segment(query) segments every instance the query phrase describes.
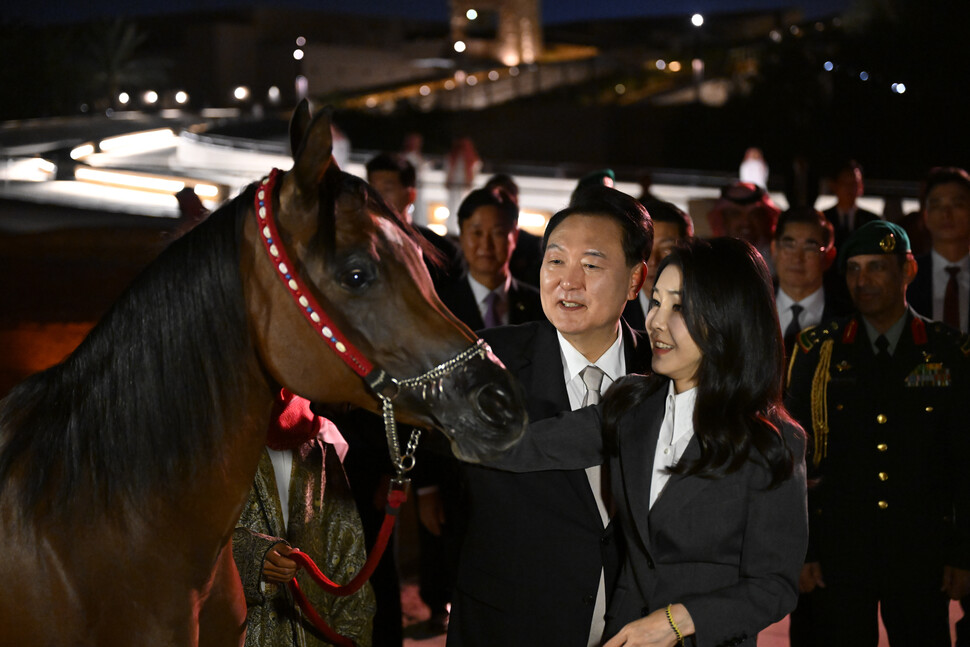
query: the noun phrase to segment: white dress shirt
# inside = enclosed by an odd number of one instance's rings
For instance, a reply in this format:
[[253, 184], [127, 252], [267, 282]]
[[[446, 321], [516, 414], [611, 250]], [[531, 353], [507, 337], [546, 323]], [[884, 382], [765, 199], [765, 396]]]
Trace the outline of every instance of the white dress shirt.
[[484, 322], [486, 310], [488, 306], [487, 299], [489, 295], [494, 292], [498, 298], [496, 304], [498, 318], [501, 325], [507, 325], [509, 321], [508, 294], [511, 283], [511, 274], [507, 277], [505, 282], [492, 290], [477, 281], [469, 273], [467, 279], [479, 310], [481, 316]]
[[795, 301], [785, 293], [783, 289], [779, 288], [776, 295], [776, 305], [781, 331], [785, 332], [793, 317], [791, 306], [798, 303], [803, 309], [799, 317], [799, 324], [803, 330], [809, 327], [819, 325], [822, 321], [825, 304], [824, 295], [824, 288], [820, 288], [800, 301]]
[[[571, 410], [581, 408], [586, 392], [586, 386], [579, 372], [592, 364], [557, 331], [561, 354], [565, 382]], [[623, 335], [619, 333], [615, 341], [594, 364], [605, 373], [600, 387], [601, 396], [618, 379], [626, 374]], [[595, 647], [601, 644], [605, 627], [606, 597], [604, 572], [601, 571], [588, 642], [588, 647]], [[601, 486], [601, 465], [585, 469], [604, 528], [609, 524], [609, 514], [603, 500]]]
[[970, 254], [966, 255], [960, 260], [956, 262], [950, 262], [935, 251], [931, 251], [931, 257], [932, 277], [931, 275], [933, 319], [942, 321], [946, 288], [949, 281], [950, 276], [945, 268], [949, 266], [958, 266], [962, 269], [957, 275], [959, 303], [960, 331], [968, 332], [968, 313], [970, 313]]
[[653, 463], [650, 496], [651, 509], [661, 494], [670, 477], [666, 470], [677, 463], [694, 435], [693, 426], [693, 415], [697, 389], [693, 388], [676, 395], [673, 380], [669, 385], [664, 418], [661, 426]]

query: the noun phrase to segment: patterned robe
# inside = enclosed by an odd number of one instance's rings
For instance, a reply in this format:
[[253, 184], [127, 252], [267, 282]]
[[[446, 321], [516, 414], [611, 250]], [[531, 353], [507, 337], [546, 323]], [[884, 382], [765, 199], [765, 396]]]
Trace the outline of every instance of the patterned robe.
[[[265, 555], [274, 544], [284, 541], [309, 555], [330, 579], [340, 584], [346, 583], [361, 570], [367, 558], [361, 523], [341, 464], [334, 447], [323, 441], [322, 434], [294, 450], [289, 497], [289, 529], [285, 528], [273, 465], [268, 452], [263, 453], [250, 495], [233, 536], [233, 555], [242, 581], [248, 609], [246, 647], [312, 647], [330, 644], [303, 617], [288, 588], [264, 582], [261, 575]], [[319, 614], [339, 633], [353, 640], [357, 646], [369, 647], [376, 602], [369, 583], [352, 596], [338, 597], [323, 592], [301, 569], [297, 576], [301, 588]]]

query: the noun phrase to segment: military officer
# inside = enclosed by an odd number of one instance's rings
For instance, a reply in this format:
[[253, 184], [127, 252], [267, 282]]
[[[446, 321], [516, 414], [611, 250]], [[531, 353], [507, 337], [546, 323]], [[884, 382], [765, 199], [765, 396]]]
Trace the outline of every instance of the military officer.
[[839, 259], [856, 312], [850, 317], [826, 322], [799, 335], [789, 368], [788, 408], [810, 435], [808, 466], [816, 484], [809, 492], [810, 543], [800, 585], [804, 592], [812, 591], [818, 645], [875, 647], [878, 643], [876, 607], [879, 603], [891, 646], [949, 647], [948, 598], [959, 599], [970, 589], [970, 529], [965, 516], [970, 512], [970, 480], [966, 470], [970, 424], [967, 417], [970, 343], [956, 331], [918, 316], [906, 303], [905, 290], [917, 271], [906, 232], [895, 224], [879, 220], [865, 224], [847, 239]]

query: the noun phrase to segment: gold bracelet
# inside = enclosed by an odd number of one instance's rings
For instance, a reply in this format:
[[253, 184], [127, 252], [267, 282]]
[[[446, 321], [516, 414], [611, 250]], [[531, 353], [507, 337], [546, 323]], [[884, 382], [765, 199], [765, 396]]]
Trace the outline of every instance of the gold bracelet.
[[675, 622], [672, 616], [671, 609], [672, 605], [668, 604], [666, 608], [666, 615], [670, 626], [676, 635], [680, 645], [684, 645], [684, 637], [682, 633]]

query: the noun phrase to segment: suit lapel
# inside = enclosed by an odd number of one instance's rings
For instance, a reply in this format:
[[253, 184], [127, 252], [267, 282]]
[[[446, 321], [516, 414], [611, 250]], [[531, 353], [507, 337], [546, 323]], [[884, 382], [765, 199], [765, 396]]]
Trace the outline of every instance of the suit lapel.
[[[554, 328], [549, 322], [542, 322], [535, 337], [529, 364], [523, 372], [523, 382], [529, 394], [528, 412], [531, 419], [536, 420], [554, 416], [563, 411], [569, 411], [571, 408], [564, 380], [564, 371], [558, 337]], [[599, 522], [600, 516], [586, 473], [582, 470], [562, 471], [563, 476], [570, 485], [578, 498], [584, 502], [590, 515]]]
[[479, 330], [484, 328], [484, 322], [473, 292], [472, 291], [467, 276], [463, 276], [457, 283], [455, 292], [458, 315], [461, 320], [473, 330]]
[[621, 480], [623, 487], [614, 489], [625, 493], [626, 505], [632, 524], [645, 546], [649, 544], [649, 529], [648, 520], [650, 509], [649, 504], [653, 462], [664, 412], [663, 404], [667, 391], [665, 385], [648, 397], [646, 401], [636, 408], [632, 415], [627, 415], [619, 430], [619, 453], [620, 475], [613, 474], [613, 481]]
[[[658, 519], [671, 512], [676, 513], [696, 495], [712, 483], [711, 479], [688, 477], [678, 474], [673, 474], [669, 479], [663, 491], [654, 504], [650, 512], [653, 518]], [[697, 460], [700, 456], [699, 440], [694, 435], [689, 442], [680, 460], [684, 461]]]
[[554, 416], [560, 412], [571, 410], [563, 376], [564, 372], [558, 338], [554, 327], [547, 322], [542, 322], [538, 328], [531, 349], [523, 349], [527, 362], [517, 371], [511, 367], [510, 368], [522, 382], [529, 396], [527, 405], [530, 418], [536, 420]]

